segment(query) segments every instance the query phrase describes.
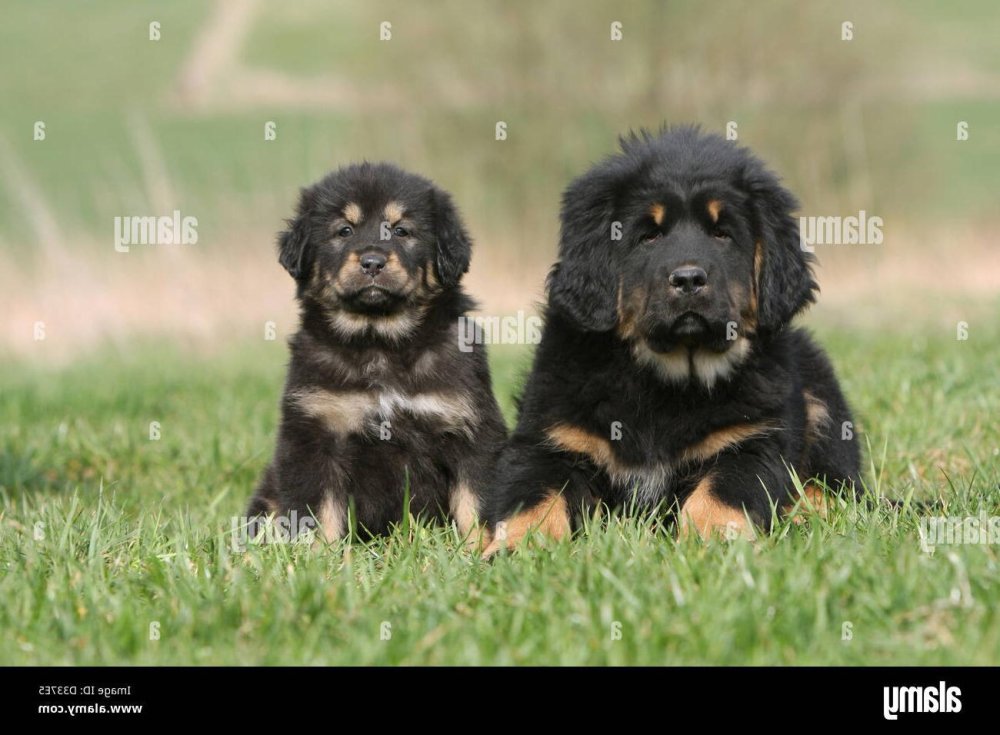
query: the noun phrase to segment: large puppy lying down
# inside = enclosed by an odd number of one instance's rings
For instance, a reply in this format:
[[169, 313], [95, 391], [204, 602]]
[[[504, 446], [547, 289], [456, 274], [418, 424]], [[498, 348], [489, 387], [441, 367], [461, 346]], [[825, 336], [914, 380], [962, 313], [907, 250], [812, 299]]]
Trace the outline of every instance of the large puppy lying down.
[[[489, 519], [496, 535], [487, 553], [516, 544], [530, 528], [553, 537], [565, 536], [595, 502], [676, 512], [680, 533], [751, 533], [750, 523], [769, 528], [773, 506], [787, 507], [798, 501], [790, 468], [804, 481], [817, 477], [835, 491], [856, 486], [860, 463], [850, 413], [827, 357], [805, 332], [787, 326], [794, 315], [815, 299], [809, 256], [800, 248], [795, 199], [752, 153], [720, 137], [683, 127], [655, 135], [644, 133], [622, 140], [622, 150], [573, 182], [564, 194], [559, 259], [551, 271], [545, 329], [524, 394], [517, 429], [502, 454], [490, 496]], [[803, 502], [825, 507], [816, 484], [808, 486]]]
[[472, 305], [458, 283], [470, 264], [471, 243], [449, 196], [429, 181], [386, 164], [365, 164], [343, 168], [302, 192], [297, 215], [279, 241], [279, 260], [297, 282], [301, 327], [290, 341], [291, 359], [281, 406], [282, 418], [273, 460], [266, 470], [248, 509], [252, 518], [274, 514], [295, 532], [316, 522], [327, 540], [341, 539], [352, 527], [364, 534], [380, 534], [402, 518], [408, 492], [410, 513], [454, 517], [461, 535], [474, 540], [484, 486], [506, 432], [493, 395], [484, 347], [474, 344], [471, 351], [459, 350], [458, 321]]

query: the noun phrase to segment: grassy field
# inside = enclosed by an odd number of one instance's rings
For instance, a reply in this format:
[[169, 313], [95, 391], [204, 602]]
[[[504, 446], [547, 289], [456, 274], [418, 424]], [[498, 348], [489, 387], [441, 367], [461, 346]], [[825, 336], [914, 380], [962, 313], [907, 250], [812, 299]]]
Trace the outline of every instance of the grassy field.
[[[464, 553], [452, 528], [414, 525], [372, 545], [274, 546], [237, 553], [231, 547], [230, 518], [240, 513], [272, 446], [285, 347], [278, 341], [196, 356], [151, 343], [123, 354], [108, 349], [57, 371], [39, 373], [37, 365], [6, 364], [0, 419], [0, 659], [1, 664], [584, 664], [995, 664], [1000, 644], [1000, 560], [997, 545], [940, 546], [933, 555], [920, 550], [917, 512], [843, 506], [830, 520], [788, 527], [755, 543], [678, 541], [621, 517], [588, 529], [571, 543], [483, 562]], [[868, 336], [822, 328], [819, 335], [832, 350], [870, 447], [872, 491], [892, 497], [944, 498], [948, 516], [996, 515], [1000, 504], [998, 448], [1000, 333], [995, 325], [957, 342], [953, 334]], [[493, 349], [497, 389], [508, 415], [529, 355], [522, 348]], [[152, 421], [159, 422], [160, 439], [149, 440]]]

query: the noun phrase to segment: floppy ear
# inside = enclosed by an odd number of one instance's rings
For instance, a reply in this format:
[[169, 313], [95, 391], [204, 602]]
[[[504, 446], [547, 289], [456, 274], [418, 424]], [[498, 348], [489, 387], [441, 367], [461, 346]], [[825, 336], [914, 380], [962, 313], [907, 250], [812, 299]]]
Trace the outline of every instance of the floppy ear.
[[463, 274], [468, 271], [471, 257], [471, 240], [449, 194], [436, 188], [432, 192], [435, 234], [437, 239], [436, 256], [436, 268], [438, 278], [444, 287], [457, 286]]
[[309, 222], [309, 206], [311, 198], [306, 190], [302, 190], [300, 200], [295, 218], [287, 221], [288, 228], [279, 234], [278, 239], [279, 262], [289, 273], [297, 281], [307, 275], [312, 264], [313, 248], [310, 243]]
[[561, 229], [558, 260], [548, 275], [549, 305], [575, 322], [582, 331], [609, 331], [617, 325], [616, 284], [614, 275], [617, 271], [613, 256], [612, 227], [616, 192], [618, 181], [604, 171], [597, 171], [585, 175], [573, 182], [563, 195], [561, 214]]
[[812, 272], [813, 256], [801, 248], [798, 219], [791, 214], [798, 209], [798, 203], [794, 196], [780, 185], [776, 177], [768, 172], [757, 171], [747, 183], [757, 222], [757, 245], [760, 251], [760, 261], [757, 265], [758, 319], [761, 330], [773, 332], [779, 330], [799, 312], [815, 300], [815, 292], [818, 288]]

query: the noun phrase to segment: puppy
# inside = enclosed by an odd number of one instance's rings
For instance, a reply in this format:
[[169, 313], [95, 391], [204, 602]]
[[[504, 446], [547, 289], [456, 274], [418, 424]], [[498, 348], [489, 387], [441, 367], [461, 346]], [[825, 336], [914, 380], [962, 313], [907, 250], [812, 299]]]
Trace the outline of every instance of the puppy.
[[337, 541], [353, 530], [364, 536], [383, 534], [403, 517], [406, 501], [410, 514], [454, 519], [461, 535], [476, 544], [484, 488], [506, 433], [492, 390], [485, 348], [477, 344], [459, 349], [458, 322], [474, 305], [459, 285], [472, 256], [470, 239], [449, 195], [426, 179], [387, 164], [365, 163], [342, 168], [302, 192], [296, 216], [279, 238], [279, 261], [296, 281], [301, 325], [290, 341], [291, 358], [281, 405], [281, 421], [273, 460], [266, 469], [248, 508], [250, 518], [274, 516], [296, 531], [317, 524], [326, 541]]
[[[574, 181], [564, 194], [559, 259], [550, 272], [545, 328], [523, 396], [517, 426], [501, 457], [490, 497], [489, 519], [497, 534], [487, 553], [514, 546], [531, 528], [546, 536], [565, 537], [596, 504], [672, 512], [682, 534], [752, 534], [752, 527], [770, 528], [773, 506], [791, 507], [800, 501], [789, 470], [805, 481], [815, 478], [836, 492], [858, 488], [860, 459], [852, 416], [827, 356], [804, 331], [788, 326], [792, 318], [815, 299], [810, 256], [800, 248], [795, 199], [761, 161], [736, 144], [690, 127], [655, 134], [643, 133], [624, 138], [621, 151]], [[825, 509], [819, 483], [808, 485], [804, 501]]]

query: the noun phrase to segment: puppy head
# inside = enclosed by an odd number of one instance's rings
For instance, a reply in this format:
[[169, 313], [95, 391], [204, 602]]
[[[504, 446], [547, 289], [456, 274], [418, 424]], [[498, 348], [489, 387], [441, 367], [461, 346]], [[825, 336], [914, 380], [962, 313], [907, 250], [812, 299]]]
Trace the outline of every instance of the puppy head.
[[471, 242], [449, 195], [426, 179], [386, 164], [365, 163], [342, 168], [302, 191], [296, 215], [279, 238], [279, 261], [297, 282], [299, 298], [323, 308], [332, 327], [345, 336], [375, 333], [390, 337], [406, 335], [419, 321], [420, 315], [444, 291], [455, 288], [470, 264]]
[[810, 256], [800, 249], [794, 197], [781, 186], [777, 178], [752, 153], [718, 136], [702, 134], [695, 128], [678, 128], [654, 136], [645, 132], [622, 139], [622, 153], [605, 161], [571, 184], [564, 196], [559, 260], [549, 277], [550, 305], [585, 331], [616, 331], [640, 362], [651, 365], [670, 382], [684, 383], [693, 379], [709, 387], [732, 372], [748, 354], [757, 335], [779, 330], [814, 298], [815, 285], [810, 267]]

